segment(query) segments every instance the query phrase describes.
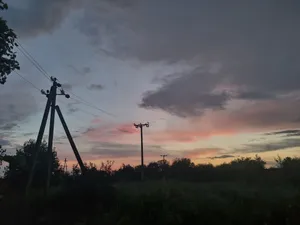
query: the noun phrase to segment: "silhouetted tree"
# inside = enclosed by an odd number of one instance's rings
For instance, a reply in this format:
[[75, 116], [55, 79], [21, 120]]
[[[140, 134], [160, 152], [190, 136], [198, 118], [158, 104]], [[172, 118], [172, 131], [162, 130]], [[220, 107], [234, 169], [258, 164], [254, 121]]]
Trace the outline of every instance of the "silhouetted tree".
[[72, 168], [71, 175], [75, 177], [80, 175], [81, 173], [80, 169], [78, 165], [73, 165]]
[[6, 150], [2, 148], [1, 144], [0, 147], [0, 165], [2, 165], [2, 161], [4, 156], [5, 156]]
[[187, 158], [176, 158], [173, 162], [171, 166], [172, 168], [177, 169], [184, 169], [193, 168], [195, 166], [193, 162], [192, 163], [191, 159]]
[[84, 165], [88, 172], [94, 172], [98, 171], [97, 168], [96, 164], [95, 164], [91, 162], [87, 163], [84, 163]]
[[[21, 148], [16, 150], [16, 154], [12, 156], [8, 156], [9, 158], [9, 165], [5, 173], [5, 178], [17, 185], [23, 187], [27, 180], [32, 167], [35, 156], [35, 140], [30, 140], [26, 142]], [[48, 146], [44, 140], [41, 145], [37, 164], [33, 184], [34, 186], [38, 186], [45, 185], [47, 175], [48, 165], [48, 152], [47, 154]], [[53, 150], [52, 157], [52, 163], [51, 168], [52, 172], [52, 176], [62, 173], [62, 169], [61, 169], [57, 155], [58, 154]]]
[[275, 159], [276, 165], [279, 170], [278, 172], [277, 170], [277, 176], [278, 178], [278, 173], [282, 175], [281, 180], [283, 180], [294, 183], [295, 184], [299, 184], [300, 182], [300, 172], [299, 174], [300, 166], [300, 157], [296, 157], [290, 158], [292, 157], [287, 157], [283, 159], [279, 156], [276, 158]]
[[157, 162], [150, 162], [147, 166], [148, 169], [153, 169], [159, 171], [160, 166], [159, 165]]
[[[16, 35], [12, 29], [8, 27], [7, 23], [8, 22], [1, 17], [0, 18], [0, 58], [1, 56], [0, 65], [0, 83], [3, 84], [6, 82], [7, 75], [8, 75], [13, 71], [17, 69], [18, 70], [20, 69], [18, 61], [16, 59], [16, 52], [12, 51], [14, 50], [14, 46], [17, 46], [16, 41], [17, 36]], [[0, 10], [7, 10], [8, 8], [7, 4], [0, 0]]]
[[122, 166], [115, 172], [115, 176], [117, 180], [122, 181], [130, 181], [139, 180], [140, 178], [140, 173], [135, 170], [137, 169], [128, 164], [122, 164]]
[[300, 157], [296, 157], [290, 158], [292, 157], [287, 157], [283, 159], [279, 156], [276, 158], [275, 159], [276, 164], [277, 162], [277, 166], [278, 168], [287, 169], [297, 169], [297, 171], [300, 167]]
[[186, 180], [190, 180], [193, 175], [192, 173], [191, 175], [192, 170], [194, 167], [195, 166], [191, 159], [185, 158], [176, 158], [172, 163], [169, 170], [168, 175], [169, 176], [176, 179], [176, 178]]
[[107, 160], [106, 163], [102, 162], [101, 163], [99, 170], [104, 172], [108, 175], [112, 175], [113, 171], [112, 166], [113, 168], [114, 162], [115, 161]]
[[242, 169], [264, 169], [266, 164], [267, 163], [263, 160], [257, 154], [253, 160], [251, 157], [242, 157], [234, 160], [230, 162], [230, 166], [233, 168]]

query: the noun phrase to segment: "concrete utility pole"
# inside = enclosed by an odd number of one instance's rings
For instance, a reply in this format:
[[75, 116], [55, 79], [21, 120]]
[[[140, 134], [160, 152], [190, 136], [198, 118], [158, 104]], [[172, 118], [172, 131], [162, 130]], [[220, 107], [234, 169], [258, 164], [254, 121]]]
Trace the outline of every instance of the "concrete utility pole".
[[144, 126], [149, 127], [149, 122], [148, 122], [144, 124], [141, 123], [137, 124], [134, 123], [135, 128], [140, 128], [141, 142], [141, 179], [143, 182], [144, 178], [144, 160], [143, 145], [143, 128]]
[[47, 193], [50, 186], [51, 176], [52, 163], [53, 147], [54, 126], [55, 120], [55, 108], [56, 104], [57, 88], [62, 86], [57, 82], [56, 78], [52, 78], [51, 76], [51, 82], [52, 80], [53, 84], [50, 90], [50, 93], [52, 93], [51, 107], [50, 116], [49, 137], [48, 135], [48, 171], [47, 175], [46, 192]]
[[63, 170], [66, 174], [67, 172], [67, 158], [65, 158], [64, 163]]
[[26, 189], [26, 195], [28, 195], [30, 190], [35, 171], [41, 144], [45, 129], [50, 109], [51, 107], [50, 124], [49, 128], [48, 149], [48, 168], [47, 173], [46, 194], [50, 186], [51, 175], [52, 167], [51, 169], [52, 164], [53, 144], [54, 131], [55, 115], [56, 110], [58, 114], [66, 134], [69, 140], [71, 146], [81, 168], [82, 175], [85, 173], [86, 169], [82, 161], [75, 144], [66, 124], [66, 123], [59, 108], [56, 104], [56, 95], [64, 95], [67, 99], [71, 97], [65, 93], [63, 89], [61, 89], [59, 94], [57, 94], [57, 88], [61, 88], [61, 84], [57, 82], [57, 78], [51, 77], [51, 80], [53, 83], [49, 91], [48, 89], [47, 91], [41, 90], [41, 93], [47, 97], [47, 102], [41, 124], [35, 146], [35, 156], [27, 184]]
[[166, 154], [161, 154], [163, 155], [159, 155], [164, 159], [161, 160], [165, 163], [166, 162], [165, 157], [169, 156]]

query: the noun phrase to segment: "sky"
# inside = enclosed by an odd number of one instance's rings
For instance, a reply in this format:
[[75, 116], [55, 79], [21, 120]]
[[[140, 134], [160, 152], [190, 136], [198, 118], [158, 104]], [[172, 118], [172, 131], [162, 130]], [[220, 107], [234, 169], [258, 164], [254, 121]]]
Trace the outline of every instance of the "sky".
[[[300, 38], [300, 2], [296, 0], [281, 1], [277, 0], [230, 0], [226, 1], [206, 0], [59, 0], [8, 0], [9, 9], [2, 14], [16, 33], [21, 44], [48, 74], [59, 79], [65, 91], [71, 95], [70, 100], [58, 95], [58, 103], [84, 161], [98, 164], [103, 161], [114, 160], [117, 167], [123, 163], [138, 165], [140, 161], [140, 133], [132, 124], [150, 122], [150, 128], [144, 128], [144, 140], [145, 162], [160, 160], [160, 154], [167, 154], [169, 160], [179, 157], [189, 157], [196, 163], [208, 163], [219, 164], [236, 158], [259, 155], [271, 165], [276, 156], [299, 156], [300, 142], [300, 66], [299, 62]], [[30, 84], [13, 72], [1, 87], [0, 124], [0, 144], [11, 154], [27, 140], [36, 138], [47, 98], [36, 89], [50, 89], [51, 83], [16, 47], [17, 57], [21, 67], [20, 73]], [[60, 160], [67, 158], [70, 164], [77, 163], [58, 118], [56, 116], [54, 144]], [[48, 126], [44, 132], [47, 141]]]

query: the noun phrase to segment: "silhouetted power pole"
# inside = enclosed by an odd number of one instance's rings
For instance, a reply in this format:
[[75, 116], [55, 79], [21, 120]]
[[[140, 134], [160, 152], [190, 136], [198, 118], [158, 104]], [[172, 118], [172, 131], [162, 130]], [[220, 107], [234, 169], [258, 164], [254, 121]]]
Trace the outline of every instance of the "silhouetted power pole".
[[143, 145], [143, 128], [144, 126], [149, 127], [149, 122], [148, 122], [144, 124], [140, 123], [138, 124], [134, 124], [134, 125], [136, 128], [140, 128], [141, 142], [141, 179], [143, 182], [144, 178], [144, 160]]
[[67, 172], [67, 159], [65, 158], [64, 163], [63, 170], [66, 174]]
[[164, 163], [166, 162], [165, 157], [169, 156], [166, 154], [161, 154], [163, 155], [159, 155], [164, 159], [162, 159]]
[[31, 170], [26, 188], [26, 194], [28, 195], [33, 179], [35, 171], [41, 144], [45, 129], [50, 109], [51, 109], [50, 116], [49, 136], [48, 139], [48, 168], [47, 173], [46, 194], [49, 188], [51, 176], [52, 167], [53, 145], [54, 128], [55, 118], [55, 110], [57, 112], [70, 143], [81, 169], [82, 174], [84, 174], [86, 170], [77, 149], [72, 137], [65, 122], [61, 112], [59, 108], [56, 104], [56, 99], [57, 95], [62, 95], [67, 98], [71, 97], [65, 93], [63, 89], [61, 89], [59, 94], [57, 92], [57, 88], [61, 88], [61, 84], [57, 82], [57, 78], [51, 77], [51, 80], [53, 83], [49, 91], [48, 89], [47, 91], [41, 90], [41, 93], [47, 97], [47, 102], [39, 131], [35, 146], [35, 156]]

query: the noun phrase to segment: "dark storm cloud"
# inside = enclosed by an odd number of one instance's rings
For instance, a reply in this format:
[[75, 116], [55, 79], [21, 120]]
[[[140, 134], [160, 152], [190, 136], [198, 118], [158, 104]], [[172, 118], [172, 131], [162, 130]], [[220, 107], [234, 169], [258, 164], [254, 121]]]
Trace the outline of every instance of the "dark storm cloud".
[[104, 86], [101, 84], [90, 84], [92, 85], [88, 86], [88, 89], [91, 90], [95, 90], [99, 91], [104, 89]]
[[79, 108], [75, 106], [79, 104], [78, 102], [70, 102], [72, 103], [68, 103], [67, 106], [68, 113], [70, 113], [71, 114], [76, 112], [79, 111]]
[[62, 88], [67, 91], [73, 90], [72, 89], [72, 85], [67, 83], [63, 84], [62, 83]]
[[[207, 67], [201, 73], [193, 71], [182, 73], [182, 79], [172, 79], [162, 84], [157, 90], [145, 93], [141, 106], [148, 108], [158, 108], [177, 115], [192, 116], [200, 114], [205, 109], [224, 105], [229, 98], [214, 94], [215, 87], [229, 86], [239, 93], [236, 98], [247, 100], [266, 100], [300, 89], [299, 43], [300, 33], [298, 26], [300, 19], [300, 2], [294, 1], [286, 1], [283, 5], [282, 1], [240, 1], [234, 0], [224, 1], [176, 0], [172, 1], [160, 0], [152, 1], [140, 1], [123, 10], [111, 7], [102, 13], [97, 10], [104, 7], [95, 8], [84, 15], [80, 29], [85, 34], [97, 45], [109, 51], [117, 57], [126, 58], [136, 58], [144, 62], [161, 61], [175, 63], [181, 61], [187, 62], [195, 67], [200, 65]], [[212, 72], [215, 63], [219, 64], [219, 68]]]
[[245, 100], [267, 101], [300, 89], [300, 63], [299, 46], [300, 32], [298, 26], [300, 22], [300, 2], [289, 0], [284, 2], [277, 0], [268, 0], [264, 1], [256, 0], [251, 1], [231, 0], [225, 1], [185, 0], [157, 0], [123, 1], [89, 0], [85, 1], [73, 0], [11, 0], [25, 4], [23, 8], [12, 7], [7, 13], [11, 22], [17, 30], [21, 32], [21, 36], [31, 36], [56, 29], [72, 10], [80, 8], [82, 12], [75, 22], [75, 27], [90, 39], [95, 48], [100, 49], [109, 54], [124, 59], [130, 59], [134, 58], [146, 63], [156, 61], [167, 63], [185, 62], [194, 69], [183, 73], [175, 79], [168, 79], [162, 83], [160, 88], [145, 93], [140, 106], [147, 108], [157, 108], [179, 116], [197, 116], [202, 114], [205, 109], [222, 109], [230, 99], [228, 92], [216, 92], [217, 88], [229, 87], [239, 94], [232, 97]]
[[4, 131], [2, 130], [7, 131], [12, 130], [14, 128], [18, 126], [18, 124], [16, 123], [7, 123], [1, 126], [0, 127], [1, 130]]
[[91, 68], [89, 67], [84, 67], [82, 70], [83, 74], [85, 75], [91, 73]]
[[285, 130], [273, 132], [266, 133], [266, 135], [280, 135], [289, 137], [292, 136], [300, 136], [300, 130], [296, 129], [292, 130]]
[[80, 110], [77, 108], [68, 108], [68, 113], [72, 114], [73, 113], [77, 112]]
[[237, 156], [231, 155], [225, 154], [227, 155], [222, 155], [211, 157], [208, 158], [211, 159], [220, 159], [233, 158]]
[[10, 146], [11, 144], [12, 143], [8, 140], [5, 140], [0, 138], [0, 146], [5, 147], [6, 146]]
[[[189, 75], [185, 75], [180, 76], [165, 84], [162, 87], [155, 91], [146, 92], [142, 100], [141, 107], [148, 108], [159, 108], [164, 110], [170, 113], [183, 117], [190, 116], [197, 116], [202, 114], [204, 109], [223, 109], [226, 103], [230, 98], [229, 94], [225, 92], [218, 93], [214, 93], [211, 91], [216, 85], [216, 79], [218, 79], [216, 76], [208, 71], [205, 71], [205, 68], [197, 68], [189, 73]], [[201, 82], [205, 82], [206, 86], [200, 89]]]
[[24, 136], [31, 136], [37, 134], [33, 132], [26, 132], [28, 133], [23, 133]]
[[91, 73], [92, 69], [89, 67], [87, 67], [87, 66], [80, 69], [79, 69], [72, 65], [68, 65], [68, 67], [69, 67], [78, 75], [85, 76]]
[[21, 122], [22, 122], [30, 116], [36, 112], [37, 108], [36, 102], [32, 100], [32, 96], [29, 93], [20, 91], [14, 91], [16, 92], [6, 93], [0, 94], [1, 103], [0, 106], [0, 126], [1, 130], [10, 130], [14, 128]]
[[22, 37], [33, 37], [45, 33], [50, 33], [59, 27], [72, 10], [77, 9], [80, 5], [80, 0], [13, 0], [9, 3], [8, 1], [9, 9], [4, 16], [8, 21], [10, 26]]
[[238, 94], [234, 97], [238, 99], [249, 100], [263, 100], [272, 99], [276, 97], [276, 96], [272, 95], [274, 94], [269, 93], [259, 92], [252, 91], [248, 92], [246, 91], [242, 91], [238, 93], [236, 93]]
[[[17, 34], [24, 38], [29, 37], [34, 37], [46, 33], [50, 33], [54, 31], [59, 28], [66, 18], [73, 12], [77, 10], [83, 10], [83, 11], [91, 9], [100, 3], [106, 6], [122, 8], [130, 6], [134, 2], [133, 0], [129, 1], [127, 0], [123, 1], [115, 0], [89, 0], [85, 1], [77, 0], [8, 0], [9, 10], [5, 14], [5, 19], [7, 19], [11, 27], [16, 30]], [[97, 10], [100, 10], [99, 6]]]
[[242, 153], [255, 153], [266, 152], [271, 151], [282, 150], [295, 147], [300, 147], [300, 139], [298, 138], [287, 138], [289, 139], [285, 139], [275, 142], [271, 142], [252, 144], [247, 144], [240, 148], [236, 149], [235, 148], [235, 152]]

